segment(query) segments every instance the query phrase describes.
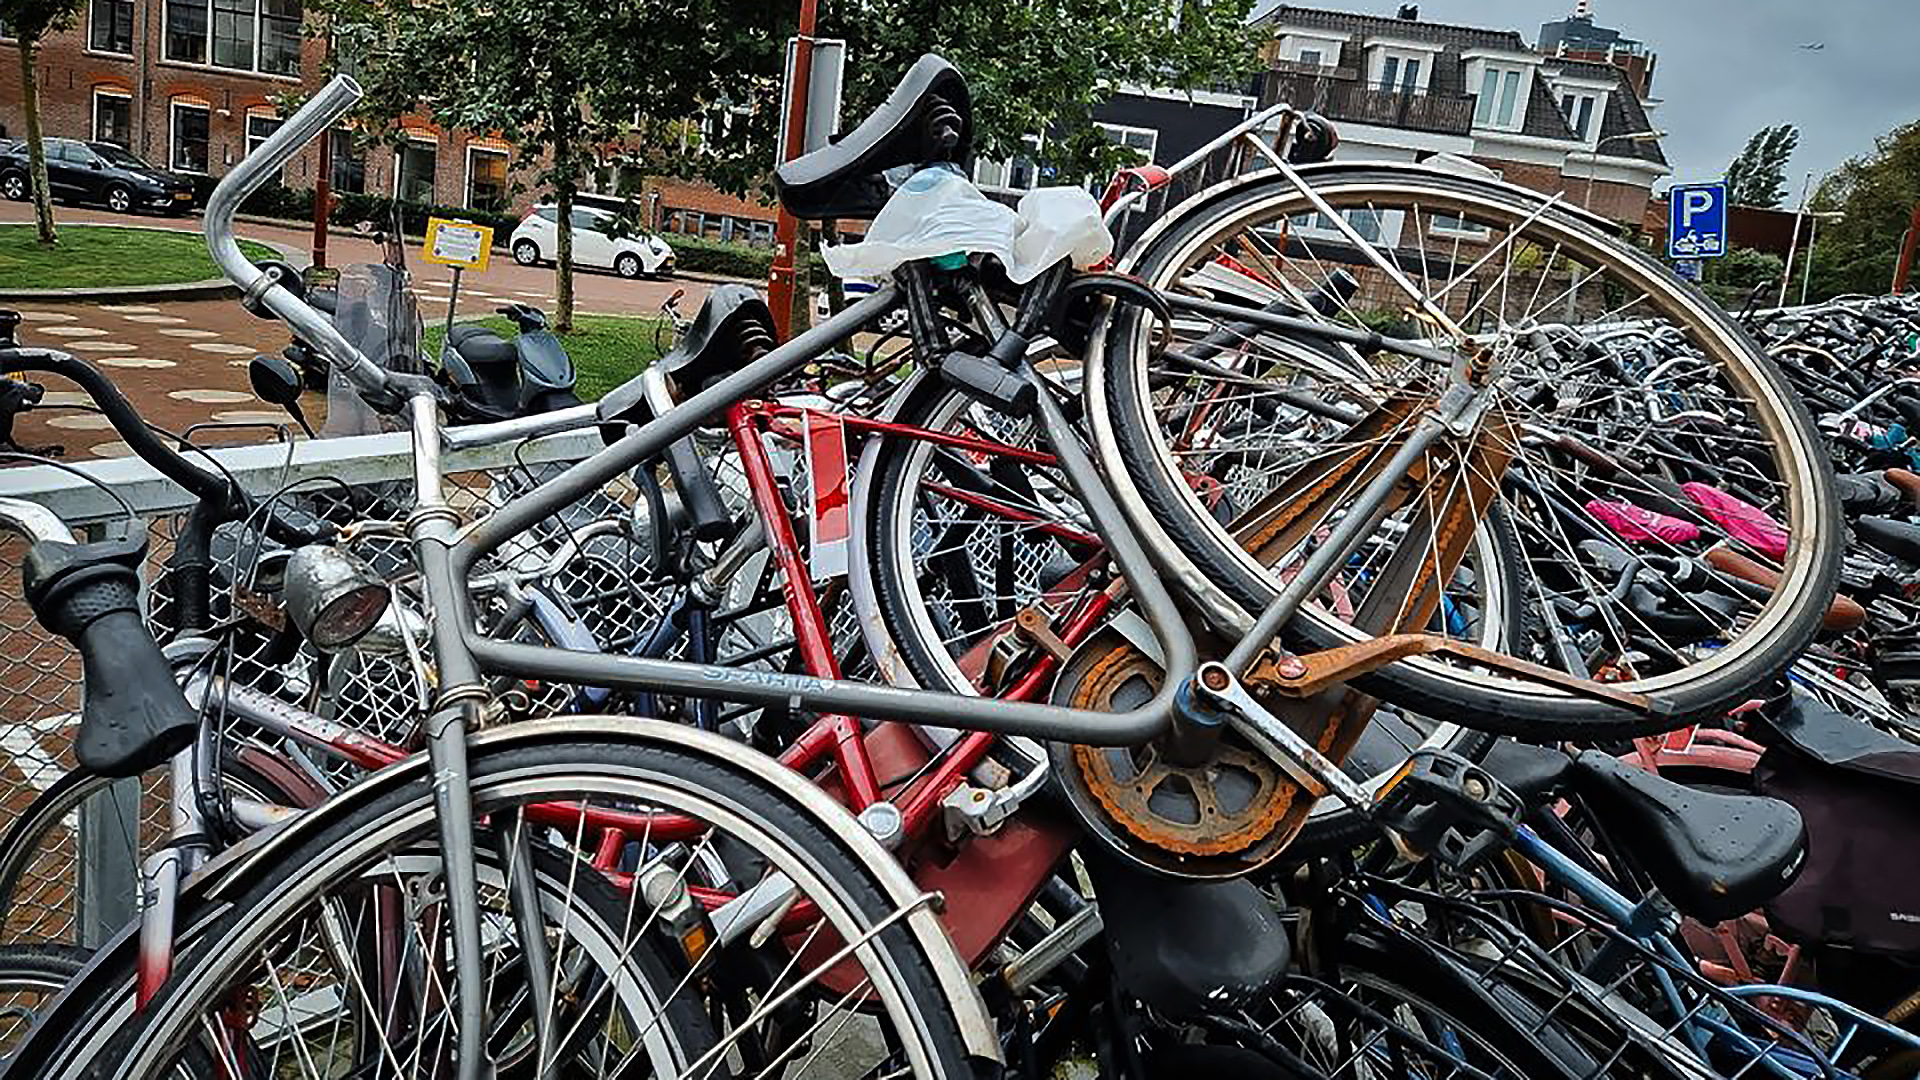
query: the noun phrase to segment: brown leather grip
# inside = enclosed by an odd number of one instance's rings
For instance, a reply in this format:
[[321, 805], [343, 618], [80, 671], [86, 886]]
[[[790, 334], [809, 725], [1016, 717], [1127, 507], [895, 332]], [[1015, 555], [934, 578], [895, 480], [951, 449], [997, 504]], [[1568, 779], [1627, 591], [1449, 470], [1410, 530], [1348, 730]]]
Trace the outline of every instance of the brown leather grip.
[[1891, 468], [1884, 472], [1884, 478], [1905, 496], [1911, 508], [1920, 509], [1920, 475], [1904, 469]]
[[[1779, 573], [1746, 556], [1724, 547], [1716, 547], [1706, 553], [1706, 560], [1715, 570], [1770, 589], [1776, 586], [1779, 580]], [[1866, 609], [1859, 603], [1845, 596], [1836, 595], [1823, 617], [1822, 630], [1831, 633], [1846, 633], [1861, 626], [1866, 618]]]

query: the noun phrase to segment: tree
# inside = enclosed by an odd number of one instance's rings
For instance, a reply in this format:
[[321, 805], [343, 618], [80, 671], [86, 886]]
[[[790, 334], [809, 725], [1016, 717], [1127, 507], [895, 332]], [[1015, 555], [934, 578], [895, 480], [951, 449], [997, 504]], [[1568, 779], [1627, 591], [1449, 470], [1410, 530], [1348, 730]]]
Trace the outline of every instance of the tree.
[[57, 241], [48, 184], [42, 131], [39, 112], [38, 59], [39, 45], [46, 35], [71, 26], [83, 4], [83, 0], [0, 0], [0, 22], [16, 37], [21, 68], [23, 107], [29, 162], [30, 184], [33, 194], [39, 244], [52, 247]]
[[360, 114], [397, 135], [400, 118], [423, 111], [443, 127], [495, 134], [515, 148], [520, 177], [553, 194], [559, 216], [555, 327], [570, 330], [574, 315], [572, 232], [567, 226], [577, 193], [598, 166], [619, 154], [641, 114], [670, 116], [692, 113], [710, 92], [716, 68], [700, 48], [701, 36], [727, 19], [724, 0], [647, 0], [643, 3], [580, 3], [576, 0], [518, 0], [504, 4], [457, 0], [393, 3], [382, 0], [314, 0], [315, 31], [332, 35], [336, 62], [355, 73], [367, 91]]
[[1823, 298], [1845, 293], [1881, 294], [1889, 289], [1901, 241], [1908, 227], [1913, 207], [1920, 202], [1920, 121], [1911, 122], [1877, 138], [1873, 152], [1850, 160], [1822, 180], [1811, 203], [1816, 210], [1840, 212], [1840, 218], [1820, 225], [1813, 257], [1813, 293]]
[[1792, 124], [1764, 127], [1754, 134], [1725, 173], [1730, 205], [1764, 208], [1777, 208], [1786, 194], [1784, 169], [1799, 140], [1799, 133]]

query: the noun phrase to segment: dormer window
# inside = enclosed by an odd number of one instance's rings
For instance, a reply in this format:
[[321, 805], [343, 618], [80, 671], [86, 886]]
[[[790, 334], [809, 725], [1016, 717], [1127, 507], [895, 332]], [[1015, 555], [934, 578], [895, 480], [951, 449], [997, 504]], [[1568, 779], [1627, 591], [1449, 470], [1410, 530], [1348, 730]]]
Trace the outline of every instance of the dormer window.
[[1385, 56], [1378, 89], [1390, 92], [1414, 93], [1420, 85], [1422, 58], [1389, 53]]
[[1523, 72], [1517, 69], [1489, 64], [1485, 67], [1476, 104], [1474, 120], [1475, 125], [1510, 129], [1518, 126]]
[[1598, 96], [1592, 92], [1572, 91], [1562, 93], [1560, 103], [1562, 112], [1573, 134], [1582, 141], [1588, 140], [1594, 131], [1598, 106]]

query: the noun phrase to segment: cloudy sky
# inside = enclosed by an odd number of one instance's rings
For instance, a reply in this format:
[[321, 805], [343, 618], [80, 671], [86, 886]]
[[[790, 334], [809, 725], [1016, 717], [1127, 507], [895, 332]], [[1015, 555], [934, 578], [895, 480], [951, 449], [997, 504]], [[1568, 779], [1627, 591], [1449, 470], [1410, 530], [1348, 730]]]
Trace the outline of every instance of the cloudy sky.
[[[1680, 182], [1717, 178], [1758, 127], [1785, 122], [1801, 128], [1801, 146], [1788, 165], [1789, 203], [1795, 202], [1806, 173], [1824, 174], [1850, 157], [1870, 151], [1874, 137], [1920, 116], [1920, 0], [1594, 0], [1596, 22], [1646, 42], [1659, 56], [1652, 93], [1662, 102], [1654, 114], [1654, 126], [1670, 133], [1663, 146]], [[1519, 31], [1529, 42], [1537, 39], [1539, 25], [1572, 11], [1574, 0], [1420, 0], [1422, 19]], [[1306, 5], [1391, 15], [1398, 0], [1308, 0]], [[1817, 51], [1800, 48], [1812, 42], [1825, 45]]]

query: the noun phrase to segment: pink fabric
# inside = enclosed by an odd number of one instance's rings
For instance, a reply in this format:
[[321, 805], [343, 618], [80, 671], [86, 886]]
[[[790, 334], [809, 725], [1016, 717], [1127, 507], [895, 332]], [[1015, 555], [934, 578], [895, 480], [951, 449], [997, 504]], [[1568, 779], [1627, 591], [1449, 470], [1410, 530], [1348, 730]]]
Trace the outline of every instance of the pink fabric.
[[1722, 528], [1730, 538], [1760, 553], [1777, 560], [1784, 557], [1788, 548], [1789, 533], [1785, 526], [1757, 507], [1711, 486], [1695, 482], [1681, 484], [1682, 491], [1699, 506], [1704, 514]]
[[1585, 503], [1585, 509], [1614, 532], [1622, 540], [1635, 545], [1656, 541], [1676, 545], [1688, 543], [1700, 537], [1700, 529], [1690, 522], [1624, 502], [1595, 499]]

